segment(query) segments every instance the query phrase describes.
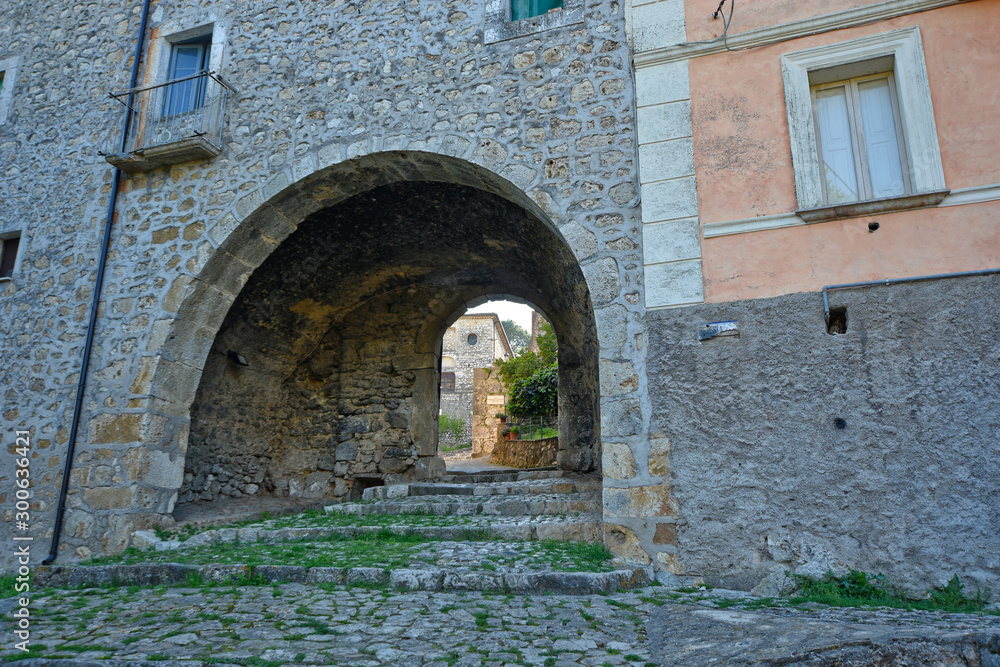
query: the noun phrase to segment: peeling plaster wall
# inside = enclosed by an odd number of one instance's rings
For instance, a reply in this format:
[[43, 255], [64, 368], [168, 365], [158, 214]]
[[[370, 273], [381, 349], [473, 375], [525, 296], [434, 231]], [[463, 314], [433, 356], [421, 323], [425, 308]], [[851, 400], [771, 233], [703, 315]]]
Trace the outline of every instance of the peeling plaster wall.
[[[819, 576], [834, 566], [882, 573], [920, 593], [958, 573], [963, 580], [996, 590], [1000, 579], [1000, 347], [997, 336], [1000, 277], [988, 276], [831, 292], [831, 306], [847, 308], [847, 333], [827, 334], [820, 294], [801, 294], [656, 312], [649, 317], [654, 432], [670, 451], [670, 469], [663, 469], [663, 501], [672, 504], [677, 520], [669, 535], [674, 571], [702, 576], [720, 586], [750, 588], [775, 571], [791, 570]], [[695, 334], [706, 322], [737, 320], [740, 335], [699, 342]]]

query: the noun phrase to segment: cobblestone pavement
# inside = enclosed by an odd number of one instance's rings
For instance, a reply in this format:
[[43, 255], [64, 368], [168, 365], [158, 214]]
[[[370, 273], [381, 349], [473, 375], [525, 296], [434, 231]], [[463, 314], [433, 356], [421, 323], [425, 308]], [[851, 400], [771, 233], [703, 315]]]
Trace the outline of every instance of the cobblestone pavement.
[[[48, 589], [32, 599], [30, 655], [13, 650], [11, 641], [4, 642], [0, 660], [36, 658], [35, 664], [47, 666], [52, 659], [72, 660], [78, 665], [121, 665], [148, 660], [146, 666], [202, 662], [259, 667], [287, 665], [384, 666], [434, 665], [468, 667], [513, 665], [631, 667], [767, 664], [786, 664], [792, 655], [829, 655], [834, 665], [844, 647], [913, 652], [915, 646], [932, 657], [913, 654], [907, 665], [967, 664], [937, 659], [984, 649], [991, 660], [1000, 648], [1000, 616], [883, 609], [832, 608], [814, 605], [753, 608], [761, 600], [745, 593], [718, 590], [683, 593], [661, 586], [603, 595], [518, 595], [471, 592], [397, 592], [386, 589], [326, 585], [276, 584], [272, 585], [134, 588]], [[0, 614], [9, 619], [15, 600], [0, 600]]]
[[[196, 660], [249, 665], [310, 664], [373, 666], [440, 665], [469, 666], [492, 665], [653, 665], [646, 641], [646, 622], [656, 602], [647, 592], [584, 596], [401, 592], [384, 590], [283, 584], [265, 586], [134, 589], [49, 590], [32, 600], [31, 645], [38, 648], [31, 656], [83, 660]], [[6, 641], [2, 655], [8, 661], [19, 656]]]

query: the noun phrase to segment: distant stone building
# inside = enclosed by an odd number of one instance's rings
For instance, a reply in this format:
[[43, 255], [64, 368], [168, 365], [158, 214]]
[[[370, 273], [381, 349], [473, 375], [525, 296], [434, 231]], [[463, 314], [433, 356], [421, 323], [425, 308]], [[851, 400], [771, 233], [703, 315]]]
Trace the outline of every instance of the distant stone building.
[[440, 393], [440, 413], [464, 421], [464, 429], [460, 441], [465, 442], [471, 441], [473, 434], [474, 368], [491, 368], [496, 360], [505, 360], [514, 356], [498, 316], [494, 314], [466, 314], [459, 318], [444, 334], [442, 345]]

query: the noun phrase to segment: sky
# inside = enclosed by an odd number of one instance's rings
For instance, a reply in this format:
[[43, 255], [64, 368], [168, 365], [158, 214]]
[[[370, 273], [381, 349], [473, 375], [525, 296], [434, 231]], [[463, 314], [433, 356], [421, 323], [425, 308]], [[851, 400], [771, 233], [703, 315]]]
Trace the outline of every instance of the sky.
[[491, 301], [466, 311], [469, 313], [496, 313], [501, 321], [508, 319], [512, 320], [530, 334], [531, 328], [531, 315], [532, 309], [528, 306], [524, 304], [520, 304], [507, 301]]

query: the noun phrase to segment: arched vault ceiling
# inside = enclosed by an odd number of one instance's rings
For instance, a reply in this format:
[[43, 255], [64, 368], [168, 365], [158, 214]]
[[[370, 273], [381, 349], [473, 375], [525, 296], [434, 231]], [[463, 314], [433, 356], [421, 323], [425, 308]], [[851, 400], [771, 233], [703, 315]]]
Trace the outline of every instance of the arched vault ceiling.
[[573, 312], [583, 311], [587, 292], [581, 271], [565, 241], [534, 214], [501, 197], [465, 186], [433, 182], [401, 182], [377, 187], [308, 216], [254, 273], [230, 311], [222, 331], [258, 352], [296, 364], [327, 331], [360, 306], [386, 295], [412, 291], [414, 299], [426, 300], [434, 294], [449, 311], [471, 294], [494, 293], [517, 294], [537, 304], [572, 328]]

